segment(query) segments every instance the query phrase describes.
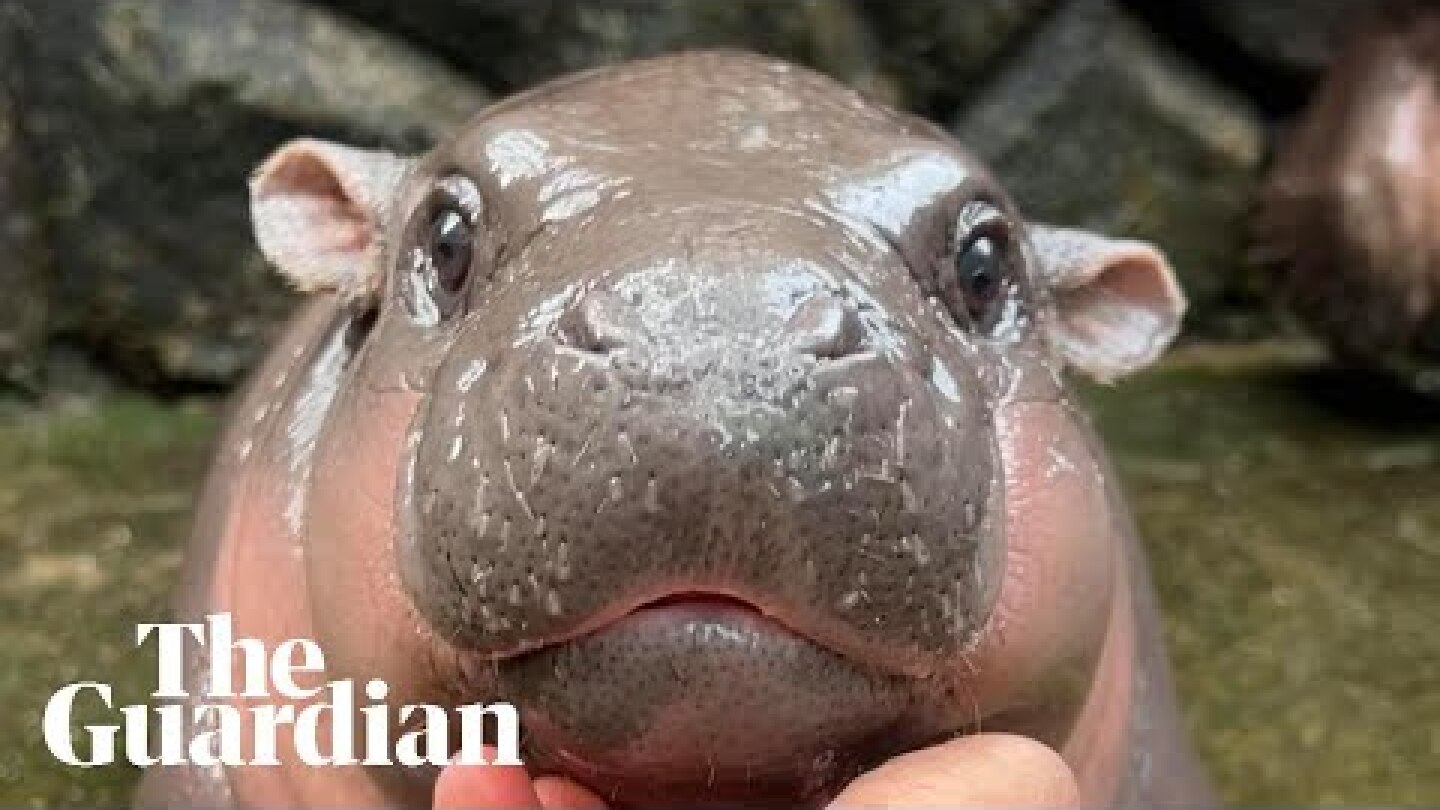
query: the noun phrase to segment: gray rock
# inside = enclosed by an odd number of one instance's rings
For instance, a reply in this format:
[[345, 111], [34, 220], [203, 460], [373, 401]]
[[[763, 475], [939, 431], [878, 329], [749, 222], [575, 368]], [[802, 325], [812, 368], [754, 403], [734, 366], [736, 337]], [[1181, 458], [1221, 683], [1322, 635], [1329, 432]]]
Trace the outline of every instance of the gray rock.
[[1205, 2], [1189, 4], [1196, 15], [1246, 54], [1270, 66], [1313, 79], [1333, 61], [1339, 49], [1343, 35], [1355, 21], [1377, 5], [1377, 0], [1205, 0]]
[[1203, 334], [1227, 334], [1250, 325], [1237, 322], [1227, 304], [1247, 293], [1249, 272], [1243, 272], [1244, 221], [1264, 149], [1264, 133], [1255, 113], [1244, 102], [1162, 49], [1154, 38], [1109, 2], [1072, 3], [1047, 21], [974, 105], [957, 118], [953, 129], [997, 171], [1029, 217], [1152, 240], [1167, 250], [1192, 301], [1190, 328]]
[[23, 92], [23, 127], [33, 146], [42, 187], [40, 208], [52, 260], [49, 329], [52, 338], [76, 341], [134, 379], [153, 385], [233, 383], [255, 358], [267, 334], [289, 309], [291, 300], [252, 246], [246, 195], [246, 176], [268, 151], [289, 137], [312, 133], [400, 149], [419, 149], [483, 105], [486, 95], [476, 84], [400, 41], [328, 12], [285, 0], [23, 0], [18, 4], [35, 54]]
[[38, 390], [46, 337], [47, 269], [44, 259], [42, 239], [35, 211], [35, 179], [30, 169], [31, 156], [21, 128], [15, 94], [27, 71], [27, 52], [20, 37], [14, 8], [0, 8], [0, 291], [0, 358], [0, 382], [29, 391]]
[[326, 4], [386, 30], [395, 31], [475, 75], [489, 88], [509, 93], [574, 70], [682, 49], [731, 47], [759, 51], [807, 64], [888, 100], [895, 97], [894, 86], [878, 71], [876, 53], [865, 22], [850, 0], [807, 0], [801, 3], [770, 0], [454, 0], [320, 0]]
[[974, 97], [983, 86], [982, 79], [1014, 43], [1037, 24], [1056, 5], [1055, 0], [901, 0], [860, 0], [860, 7], [874, 32], [881, 68], [900, 87], [900, 102], [907, 108], [941, 118], [949, 117], [962, 103]]
[[1345, 34], [1381, 6], [1434, 0], [1209, 0], [1188, 3], [1171, 0], [1129, 0], [1125, 4], [1169, 42], [1210, 69], [1224, 81], [1256, 102], [1268, 114], [1285, 118], [1299, 109], [1337, 54]]

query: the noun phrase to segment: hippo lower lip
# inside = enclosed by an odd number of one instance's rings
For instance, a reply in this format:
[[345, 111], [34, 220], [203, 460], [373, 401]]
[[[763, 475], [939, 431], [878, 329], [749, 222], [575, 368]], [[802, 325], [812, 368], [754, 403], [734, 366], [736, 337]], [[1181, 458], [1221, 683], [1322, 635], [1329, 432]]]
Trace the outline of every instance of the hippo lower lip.
[[846, 658], [788, 626], [753, 603], [721, 594], [680, 592], [649, 601], [580, 636], [501, 660], [496, 666], [503, 694], [520, 706], [532, 761], [539, 767], [562, 768], [604, 786], [636, 779], [689, 785], [722, 782], [744, 783], [761, 790], [768, 781], [793, 796], [795, 774], [809, 774], [828, 785], [837, 771], [858, 770], [937, 731], [916, 717], [923, 714], [912, 685], [901, 676]]

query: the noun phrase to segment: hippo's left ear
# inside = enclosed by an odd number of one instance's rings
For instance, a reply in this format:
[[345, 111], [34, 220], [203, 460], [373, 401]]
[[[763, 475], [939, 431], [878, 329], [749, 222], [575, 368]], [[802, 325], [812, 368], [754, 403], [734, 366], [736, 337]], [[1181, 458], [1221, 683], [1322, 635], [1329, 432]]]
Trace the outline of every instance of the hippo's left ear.
[[1041, 278], [1049, 288], [1058, 313], [1050, 325], [1052, 341], [1068, 364], [1105, 383], [1140, 369], [1156, 360], [1178, 333], [1187, 302], [1164, 255], [1152, 245], [1140, 241], [1112, 239], [1087, 232], [1031, 224], [1030, 236], [1042, 269]]
[[399, 184], [412, 163], [388, 152], [355, 148], [320, 140], [300, 139], [281, 146], [253, 173], [250, 183], [252, 220], [259, 249], [295, 287], [302, 291], [332, 291], [349, 300], [378, 291], [382, 273], [380, 258], [386, 214]]

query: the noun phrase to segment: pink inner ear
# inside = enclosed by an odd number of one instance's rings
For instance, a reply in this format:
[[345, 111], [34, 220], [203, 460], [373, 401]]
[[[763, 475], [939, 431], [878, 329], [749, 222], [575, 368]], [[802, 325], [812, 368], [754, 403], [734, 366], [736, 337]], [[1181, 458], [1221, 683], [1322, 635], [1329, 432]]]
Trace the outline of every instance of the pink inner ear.
[[1106, 251], [1092, 259], [1096, 264], [1056, 291], [1059, 314], [1058, 342], [1069, 363], [1105, 382], [1154, 362], [1177, 333], [1186, 302], [1163, 258], [1145, 245], [1112, 242]]
[[366, 249], [371, 240], [373, 225], [364, 208], [343, 188], [334, 171], [320, 156], [310, 152], [297, 150], [279, 156], [263, 169], [257, 180], [255, 191], [257, 203], [282, 221], [273, 224], [282, 227], [287, 236], [283, 241], [286, 251], [302, 251], [311, 255], [330, 253], [357, 253]]
[[1090, 290], [1124, 302], [1129, 306], [1149, 311], [1164, 319], [1178, 319], [1181, 314], [1180, 294], [1168, 272], [1157, 266], [1157, 259], [1145, 251], [1132, 255], [1123, 254], [1114, 257], [1100, 269], [1098, 276], [1081, 290]]

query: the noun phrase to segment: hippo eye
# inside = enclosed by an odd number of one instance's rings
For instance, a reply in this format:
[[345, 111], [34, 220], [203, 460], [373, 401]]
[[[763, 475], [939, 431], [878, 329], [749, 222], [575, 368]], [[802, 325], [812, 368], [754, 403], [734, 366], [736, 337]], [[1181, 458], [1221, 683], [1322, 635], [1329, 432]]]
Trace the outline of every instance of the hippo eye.
[[1016, 285], [1014, 277], [1013, 242], [1008, 221], [1000, 211], [989, 203], [977, 201], [966, 204], [957, 220], [955, 248], [951, 261], [951, 271], [949, 281], [942, 280], [941, 289], [949, 288], [947, 297], [956, 313], [983, 334], [993, 334]]
[[468, 277], [471, 265], [473, 246], [473, 231], [464, 213], [452, 207], [443, 207], [434, 214], [429, 225], [426, 246], [435, 288], [452, 297], [461, 292]]
[[402, 278], [403, 295], [412, 316], [419, 323], [432, 326], [461, 309], [466, 300], [477, 257], [477, 232], [481, 209], [479, 192], [470, 180], [460, 175], [449, 175], [438, 181], [428, 200], [420, 206], [409, 228], [408, 272]]

